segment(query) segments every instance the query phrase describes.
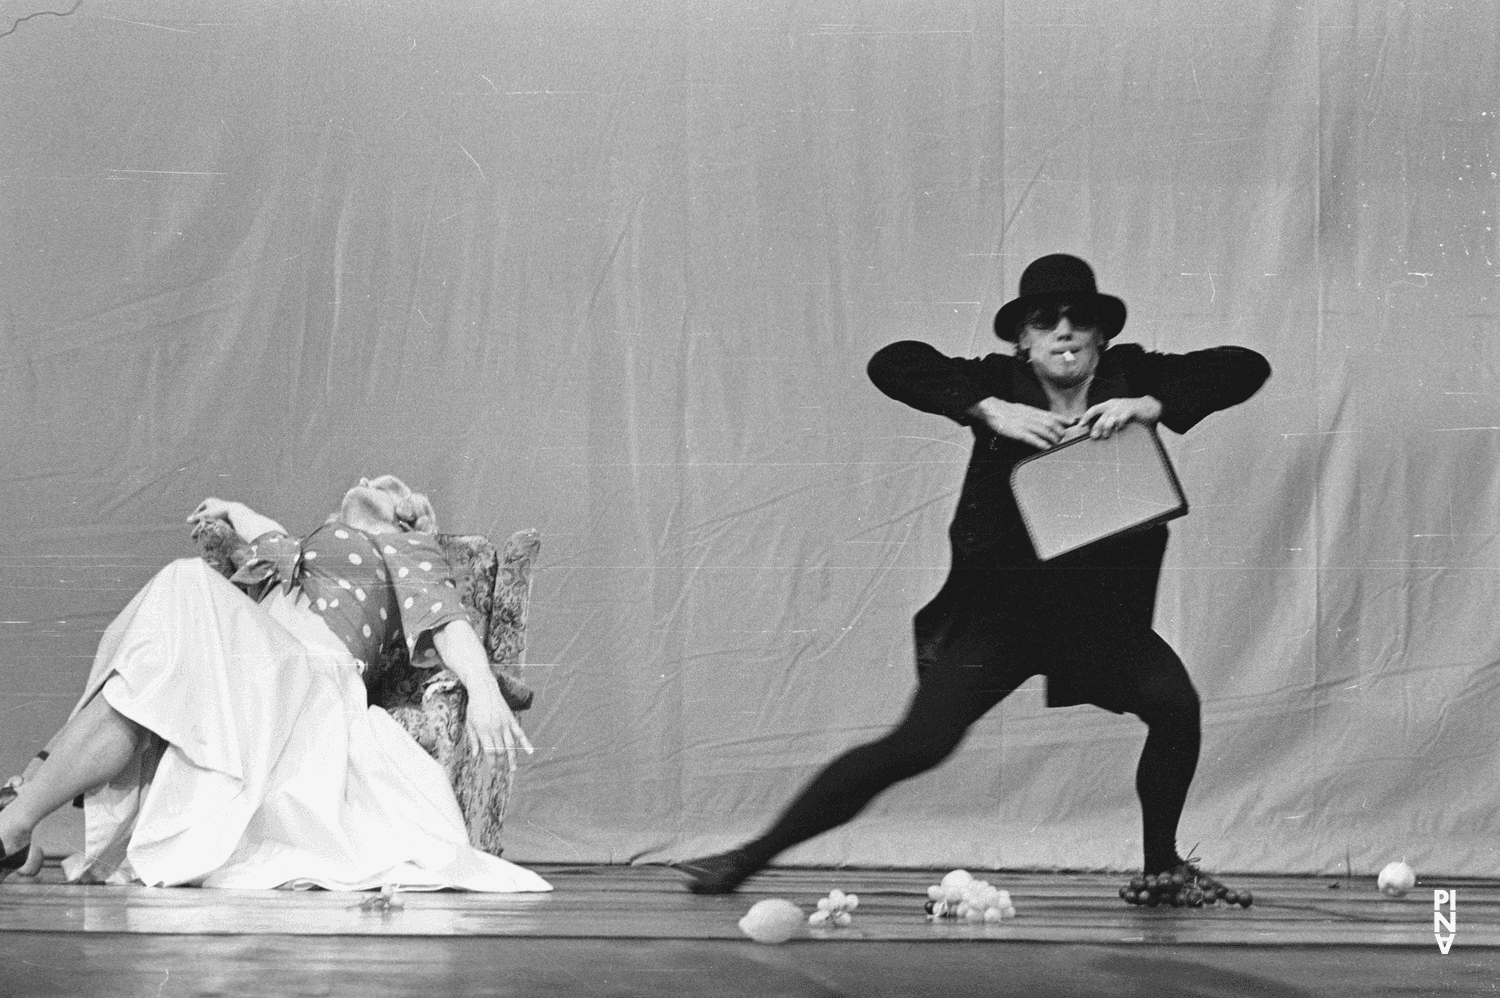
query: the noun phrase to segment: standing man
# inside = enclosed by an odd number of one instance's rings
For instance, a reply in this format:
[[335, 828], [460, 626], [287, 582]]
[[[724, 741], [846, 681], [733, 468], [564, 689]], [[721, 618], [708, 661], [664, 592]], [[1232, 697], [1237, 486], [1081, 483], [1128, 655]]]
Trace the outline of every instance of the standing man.
[[1015, 357], [996, 353], [980, 359], [952, 358], [919, 341], [896, 342], [880, 350], [867, 366], [872, 380], [886, 395], [923, 411], [947, 417], [974, 430], [975, 443], [950, 535], [953, 567], [941, 591], [914, 618], [918, 684], [906, 717], [884, 737], [846, 752], [818, 774], [765, 834], [735, 850], [679, 864], [696, 893], [728, 893], [785, 849], [850, 820], [887, 787], [935, 767], [955, 750], [970, 726], [1032, 675], [1046, 675], [1049, 707], [1087, 703], [1140, 717], [1148, 731], [1135, 778], [1143, 816], [1144, 874], [1222, 894], [1222, 886], [1183, 860], [1176, 850], [1176, 828], [1196, 766], [1200, 742], [1200, 703], [1182, 660], [1151, 627], [1157, 586], [1168, 534], [1166, 525], [1102, 541], [1043, 564], [1036, 556], [1010, 488], [1010, 472], [1018, 461], [1082, 433], [1103, 439], [1131, 421], [1185, 432], [1211, 413], [1248, 400], [1270, 376], [1267, 360], [1246, 348], [1223, 346], [1182, 354], [1152, 353], [1135, 344], [1108, 346], [1126, 322], [1124, 301], [1097, 291], [1094, 273], [1082, 259], [1057, 253], [1034, 261], [1021, 275], [1019, 294], [995, 316], [994, 332], [1017, 347]]

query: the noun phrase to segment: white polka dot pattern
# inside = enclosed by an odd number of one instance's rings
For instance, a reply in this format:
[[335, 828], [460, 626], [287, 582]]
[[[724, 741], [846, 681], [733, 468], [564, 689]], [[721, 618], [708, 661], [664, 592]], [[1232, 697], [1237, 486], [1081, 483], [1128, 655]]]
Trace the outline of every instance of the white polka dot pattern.
[[[387, 603], [392, 597], [377, 544], [370, 536], [346, 524], [330, 522], [300, 542], [302, 560], [298, 580], [316, 612], [321, 615], [331, 630], [349, 649], [354, 659], [372, 663], [383, 658], [382, 647], [396, 636]], [[341, 600], [343, 592], [354, 593], [354, 600]]]
[[386, 566], [392, 572], [391, 581], [398, 595], [403, 632], [410, 651], [422, 635], [439, 628], [455, 619], [467, 619], [462, 603], [450, 595], [453, 587], [444, 550], [433, 535], [412, 531], [401, 538], [406, 544], [397, 543], [398, 553], [386, 555]]
[[[300, 579], [304, 591], [332, 630], [348, 646], [354, 658], [374, 662], [385, 654], [382, 650], [390, 641], [404, 637], [412, 654], [418, 639], [454, 620], [467, 618], [441, 545], [435, 536], [418, 532], [374, 538], [346, 524], [332, 522], [302, 542], [303, 560]], [[344, 569], [340, 572], [319, 566], [318, 553], [324, 556], [321, 564]], [[353, 599], [341, 604], [342, 590], [353, 594]]]

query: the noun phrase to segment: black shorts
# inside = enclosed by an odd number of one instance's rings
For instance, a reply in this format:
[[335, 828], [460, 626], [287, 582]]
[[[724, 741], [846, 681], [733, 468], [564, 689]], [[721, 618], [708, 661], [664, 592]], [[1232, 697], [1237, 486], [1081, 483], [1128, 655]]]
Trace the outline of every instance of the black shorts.
[[938, 596], [917, 614], [915, 625], [919, 682], [954, 684], [972, 689], [975, 697], [997, 701], [1034, 674], [1047, 677], [1048, 707], [1089, 703], [1117, 713], [1136, 713], [1163, 692], [1192, 690], [1191, 681], [1178, 655], [1150, 626], [1160, 552], [1158, 547], [1154, 564], [1110, 565], [1057, 569], [1032, 565], [1020, 568], [957, 564]]

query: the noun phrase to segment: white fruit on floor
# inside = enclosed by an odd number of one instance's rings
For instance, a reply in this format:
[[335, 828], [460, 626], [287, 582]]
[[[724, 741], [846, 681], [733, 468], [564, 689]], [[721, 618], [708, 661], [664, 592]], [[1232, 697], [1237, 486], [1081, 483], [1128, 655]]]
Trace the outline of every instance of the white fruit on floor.
[[758, 943], [773, 944], [785, 942], [801, 932], [804, 926], [805, 914], [801, 908], [789, 901], [779, 898], [769, 898], [755, 903], [737, 924], [743, 933]]
[[1377, 880], [1377, 885], [1381, 892], [1391, 897], [1402, 897], [1415, 886], [1416, 877], [1412, 868], [1403, 861], [1397, 861], [1388, 864], [1381, 871]]

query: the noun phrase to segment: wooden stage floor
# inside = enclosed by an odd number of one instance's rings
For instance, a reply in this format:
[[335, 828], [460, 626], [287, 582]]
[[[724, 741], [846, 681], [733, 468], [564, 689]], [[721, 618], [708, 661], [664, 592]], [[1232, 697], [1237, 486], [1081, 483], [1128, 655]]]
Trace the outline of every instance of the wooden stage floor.
[[[54, 868], [34, 882], [13, 878], [0, 885], [0, 995], [198, 995], [202, 994], [665, 995], [1428, 995], [1500, 993], [1500, 882], [1425, 881], [1399, 901], [1380, 896], [1370, 878], [1225, 877], [1257, 895], [1252, 909], [1149, 910], [1126, 907], [1115, 894], [1122, 876], [975, 872], [1011, 891], [1019, 916], [996, 926], [928, 920], [922, 910], [926, 889], [943, 871], [773, 869], [731, 897], [697, 897], [684, 891], [676, 874], [662, 867], [537, 867], [557, 888], [549, 895], [402, 894], [394, 911], [367, 911], [371, 894], [90, 887], [63, 885]], [[735, 924], [751, 903], [765, 897], [786, 897], [809, 911], [834, 886], [861, 895], [853, 926], [815, 930], [785, 946], [762, 946], [745, 939]], [[1432, 888], [1457, 889], [1457, 935], [1449, 954], [1440, 954], [1433, 932]]]

